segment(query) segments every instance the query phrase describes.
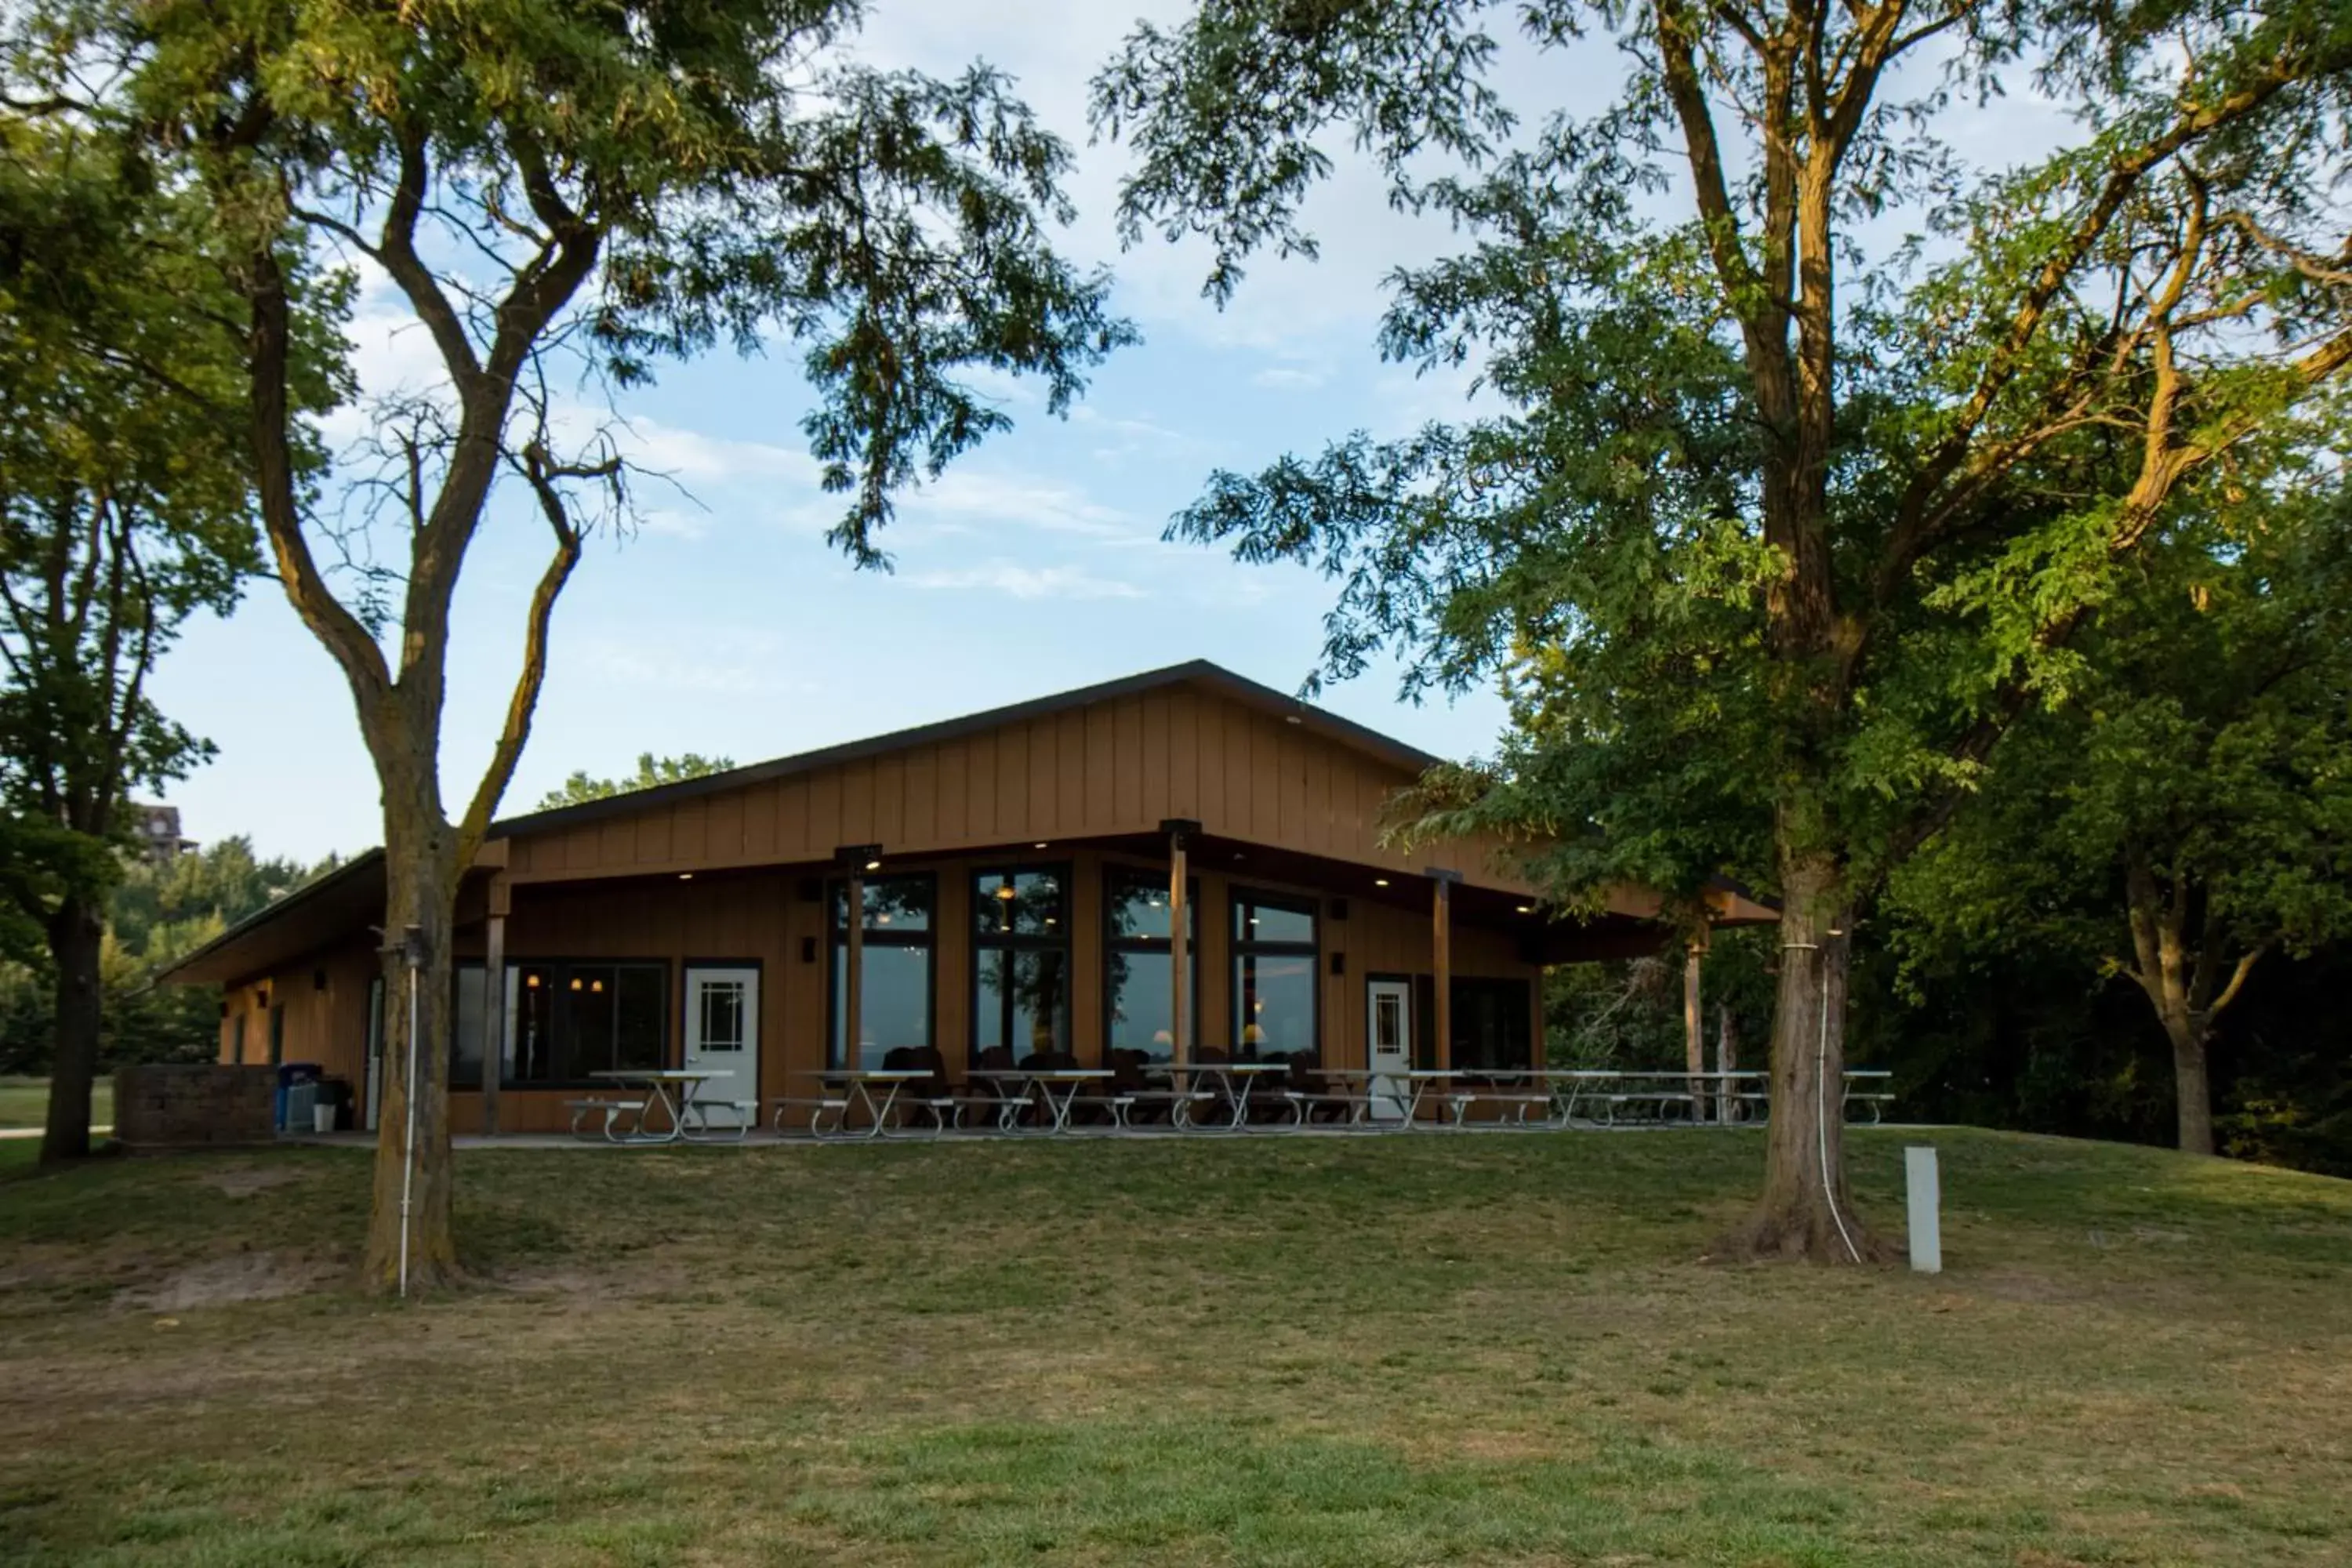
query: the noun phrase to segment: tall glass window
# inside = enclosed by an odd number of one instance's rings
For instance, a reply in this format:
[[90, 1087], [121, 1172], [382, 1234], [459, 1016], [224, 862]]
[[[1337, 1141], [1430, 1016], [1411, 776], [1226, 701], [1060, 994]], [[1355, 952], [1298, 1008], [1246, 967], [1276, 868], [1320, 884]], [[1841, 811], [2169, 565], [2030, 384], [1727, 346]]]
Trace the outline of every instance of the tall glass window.
[[974, 955], [973, 1051], [1007, 1047], [1017, 1060], [1037, 1053], [1067, 1053], [1071, 1047], [1069, 926], [1066, 871], [1059, 868], [987, 869], [975, 875], [973, 886]]
[[828, 1066], [878, 1069], [887, 1052], [897, 1047], [928, 1048], [932, 1043], [932, 947], [933, 878], [919, 875], [873, 878], [863, 880], [861, 982], [859, 996], [859, 1039], [855, 1054], [845, 1052], [843, 1037], [846, 1022], [848, 907], [846, 883], [835, 884], [831, 891], [831, 974], [828, 988]]
[[[660, 961], [587, 961], [575, 963], [520, 962], [506, 967], [501, 1083], [526, 1088], [583, 1083], [593, 1072], [659, 1069], [667, 1064], [667, 963]], [[484, 1071], [484, 1008], [491, 1004], [483, 964], [459, 964], [453, 976], [450, 1084], [457, 1088], [479, 1088]]]
[[[1155, 1061], [1171, 1060], [1174, 1047], [1171, 983], [1173, 914], [1169, 875], [1115, 867], [1108, 872], [1106, 959], [1107, 1042], [1108, 1048], [1136, 1051]], [[1187, 1014], [1188, 1048], [1198, 1038], [1198, 889], [1192, 883], [1186, 901], [1187, 984], [1191, 993]]]
[[1233, 898], [1234, 1030], [1240, 1056], [1318, 1055], [1317, 907], [1311, 900], [1237, 889]]
[[1513, 1069], [1532, 1067], [1532, 1016], [1529, 984], [1523, 980], [1456, 977], [1451, 987], [1452, 1066], [1466, 1069]]

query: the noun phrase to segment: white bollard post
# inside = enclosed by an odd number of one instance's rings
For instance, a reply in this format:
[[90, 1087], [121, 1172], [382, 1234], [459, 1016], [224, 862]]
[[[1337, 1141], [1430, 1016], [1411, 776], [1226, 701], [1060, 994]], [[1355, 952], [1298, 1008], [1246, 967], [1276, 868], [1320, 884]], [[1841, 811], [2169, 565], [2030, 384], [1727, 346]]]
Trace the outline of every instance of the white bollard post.
[[1932, 1146], [1912, 1146], [1906, 1149], [1908, 1235], [1911, 1269], [1917, 1272], [1940, 1273], [1942, 1265], [1940, 1237], [1940, 1188], [1937, 1149]]

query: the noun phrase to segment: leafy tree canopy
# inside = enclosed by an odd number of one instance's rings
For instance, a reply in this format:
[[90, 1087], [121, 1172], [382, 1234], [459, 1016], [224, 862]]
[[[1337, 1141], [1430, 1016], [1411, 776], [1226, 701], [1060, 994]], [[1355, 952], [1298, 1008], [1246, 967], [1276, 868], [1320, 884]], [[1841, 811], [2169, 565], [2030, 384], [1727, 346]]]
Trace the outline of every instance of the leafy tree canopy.
[[676, 757], [657, 757], [650, 752], [642, 752], [635, 774], [614, 779], [593, 779], [584, 770], [572, 773], [561, 786], [543, 795], [535, 809], [551, 810], [729, 771], [736, 765], [731, 758], [706, 758], [691, 752]]
[[[1381, 647], [1403, 657], [1412, 689], [1506, 678], [1518, 721], [1496, 766], [1429, 780], [1421, 829], [1516, 832], [1565, 900], [1622, 878], [1649, 881], [1696, 906], [1708, 875], [1729, 870], [1783, 900], [1774, 1089], [1764, 1196], [1728, 1249], [1855, 1260], [1864, 1255], [1812, 1079], [1840, 1067], [1853, 919], [1976, 784], [2006, 726], [2080, 679], [2077, 638], [2186, 494], [2226, 479], [2252, 440], [2352, 363], [2352, 240], [2339, 199], [2352, 41], [2341, 5], [2299, 0], [2251, 12], [2229, 0], [1202, 0], [1177, 26], [1140, 26], [1095, 82], [1096, 123], [1139, 152], [1121, 207], [1129, 235], [1204, 236], [1217, 257], [1206, 291], [1223, 298], [1252, 252], [1310, 250], [1301, 204], [1346, 136], [1386, 174], [1395, 203], [1462, 236], [1454, 255], [1392, 274], [1381, 351], [1427, 372], [1465, 372], [1480, 397], [1461, 417], [1401, 435], [1360, 433], [1251, 474], [1218, 473], [1171, 531], [1255, 561], [1305, 562], [1338, 580], [1321, 673], [1352, 676]], [[1953, 110], [2018, 77], [2078, 113], [2071, 143], [2019, 168], [1978, 168], [1958, 139]], [[1617, 94], [1533, 122], [1504, 96], [1496, 28], [1515, 21], [1541, 68], [1613, 41]]]

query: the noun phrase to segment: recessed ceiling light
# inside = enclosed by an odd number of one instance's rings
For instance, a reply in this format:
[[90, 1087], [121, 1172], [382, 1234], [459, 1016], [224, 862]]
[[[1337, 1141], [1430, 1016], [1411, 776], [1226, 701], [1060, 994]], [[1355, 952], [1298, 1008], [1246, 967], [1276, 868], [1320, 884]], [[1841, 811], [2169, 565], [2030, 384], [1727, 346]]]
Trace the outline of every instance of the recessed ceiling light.
[[1390, 882], [1389, 879], [1383, 878], [1377, 878], [1375, 880], [1375, 886], [1380, 887], [1386, 887], [1390, 886]]
[[1049, 847], [1048, 843], [1045, 841], [1039, 841], [1033, 846], [1034, 849], [1043, 850]]
[[882, 863], [877, 859], [866, 861], [864, 868], [868, 871], [879, 870]]
[[1522, 904], [1516, 907], [1516, 913], [1528, 914], [1534, 912], [1532, 906]]
[[1300, 725], [1303, 721], [1300, 716], [1295, 714], [1286, 715], [1286, 722], [1294, 725]]
[[690, 871], [678, 873], [678, 879], [683, 880], [688, 880], [692, 879], [694, 874]]

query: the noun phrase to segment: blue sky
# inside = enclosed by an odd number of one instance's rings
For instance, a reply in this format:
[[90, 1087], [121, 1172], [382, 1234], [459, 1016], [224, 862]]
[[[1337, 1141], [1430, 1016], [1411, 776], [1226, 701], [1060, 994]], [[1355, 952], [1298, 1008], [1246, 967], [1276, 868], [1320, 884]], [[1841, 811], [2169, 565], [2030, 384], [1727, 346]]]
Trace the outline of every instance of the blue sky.
[[[1108, 363], [1068, 420], [1049, 418], [1029, 385], [992, 385], [1017, 426], [963, 459], [939, 483], [908, 493], [887, 536], [896, 574], [855, 573], [821, 538], [836, 508], [817, 488], [796, 426], [806, 399], [789, 345], [766, 361], [719, 355], [679, 368], [621, 403], [632, 456], [675, 480], [638, 488], [645, 525], [630, 539], [595, 541], [559, 607], [538, 723], [504, 807], [520, 812], [574, 769], [623, 773], [640, 752], [722, 753], [745, 763], [1200, 657], [1287, 689], [1312, 669], [1332, 586], [1300, 568], [1243, 568], [1207, 550], [1160, 542], [1166, 521], [1218, 466], [1247, 469], [1362, 427], [1386, 435], [1461, 410], [1461, 385], [1381, 363], [1370, 345], [1385, 272], [1434, 255], [1452, 237], [1389, 213], [1376, 179], [1348, 164], [1308, 208], [1325, 251], [1318, 263], [1260, 263], [1223, 312], [1198, 298], [1204, 254], [1156, 243], [1122, 255], [1108, 223], [1123, 149], [1085, 146], [1083, 84], [1140, 12], [1180, 13], [1178, 0], [1140, 6], [1052, 0], [986, 7], [944, 0], [877, 0], [859, 50], [876, 62], [952, 72], [979, 56], [1012, 72], [1042, 118], [1077, 147], [1079, 221], [1064, 237], [1069, 254], [1116, 268], [1118, 305], [1147, 340]], [[269, 582], [253, 584], [235, 617], [193, 625], [154, 682], [166, 711], [218, 746], [216, 760], [169, 792], [194, 838], [250, 834], [259, 851], [311, 858], [378, 841], [376, 790], [341, 677]], [[472, 790], [513, 678], [523, 603], [545, 557], [544, 529], [523, 508], [499, 503], [478, 543], [460, 593], [442, 763], [452, 812]], [[1400, 704], [1391, 670], [1328, 692], [1329, 707], [1433, 752], [1462, 756], [1490, 749], [1504, 715], [1492, 693], [1415, 709]], [[388, 295], [370, 289], [351, 333], [370, 386], [415, 385], [430, 370], [430, 351]], [[1569, 70], [1553, 56], [1536, 97], [1597, 98], [1612, 59], [1604, 43]], [[1524, 104], [1533, 81], [1514, 59], [1506, 83]]]

